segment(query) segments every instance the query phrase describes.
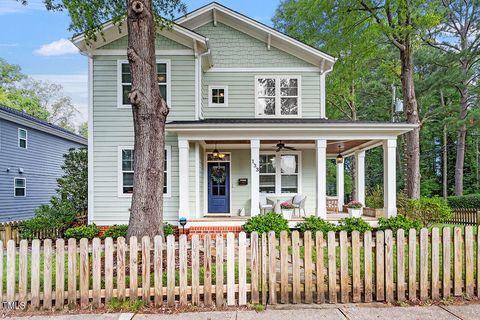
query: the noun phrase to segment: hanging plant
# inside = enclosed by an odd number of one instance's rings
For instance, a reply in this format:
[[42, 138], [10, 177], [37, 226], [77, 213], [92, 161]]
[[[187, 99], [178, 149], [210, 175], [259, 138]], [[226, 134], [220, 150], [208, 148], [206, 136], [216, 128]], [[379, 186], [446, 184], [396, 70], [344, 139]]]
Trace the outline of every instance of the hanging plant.
[[211, 176], [213, 181], [218, 184], [224, 183], [226, 178], [225, 168], [220, 166], [216, 167], [213, 167], [211, 172]]

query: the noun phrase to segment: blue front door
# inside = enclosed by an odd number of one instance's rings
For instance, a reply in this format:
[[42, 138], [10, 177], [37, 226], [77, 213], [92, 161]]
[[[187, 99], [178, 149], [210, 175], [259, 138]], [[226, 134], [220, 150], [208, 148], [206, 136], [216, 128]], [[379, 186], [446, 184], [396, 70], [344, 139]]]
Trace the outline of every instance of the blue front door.
[[208, 162], [208, 213], [229, 213], [230, 199], [230, 163], [224, 162]]

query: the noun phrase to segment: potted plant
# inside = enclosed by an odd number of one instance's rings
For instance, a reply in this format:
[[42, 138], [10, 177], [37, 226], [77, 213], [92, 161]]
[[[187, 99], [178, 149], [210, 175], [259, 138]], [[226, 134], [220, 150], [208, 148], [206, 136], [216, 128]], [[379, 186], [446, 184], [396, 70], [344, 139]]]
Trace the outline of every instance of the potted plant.
[[355, 201], [351, 201], [351, 202], [347, 204], [348, 212], [350, 217], [355, 217], [357, 218], [361, 216], [362, 214], [362, 209], [363, 205], [361, 202]]
[[285, 201], [280, 204], [282, 215], [285, 219], [290, 220], [292, 216], [294, 207], [292, 203], [289, 201]]

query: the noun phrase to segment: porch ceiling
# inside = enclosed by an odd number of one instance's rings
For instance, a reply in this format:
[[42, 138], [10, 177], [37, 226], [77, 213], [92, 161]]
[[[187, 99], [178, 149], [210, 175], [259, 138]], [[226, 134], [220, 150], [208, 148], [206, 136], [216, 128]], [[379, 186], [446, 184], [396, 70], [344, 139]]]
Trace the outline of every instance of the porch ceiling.
[[[339, 151], [339, 147], [341, 153], [349, 153], [349, 151], [356, 149], [369, 143], [374, 141], [370, 140], [327, 140], [327, 154], [337, 154]], [[205, 140], [205, 144], [209, 147], [213, 147], [216, 145], [245, 145], [246, 149], [248, 144], [250, 144], [250, 140]], [[314, 140], [283, 140], [281, 141], [287, 145], [290, 145], [298, 148], [307, 146], [312, 148], [316, 145]], [[260, 143], [263, 148], [274, 148], [279, 141], [280, 140], [261, 140]]]

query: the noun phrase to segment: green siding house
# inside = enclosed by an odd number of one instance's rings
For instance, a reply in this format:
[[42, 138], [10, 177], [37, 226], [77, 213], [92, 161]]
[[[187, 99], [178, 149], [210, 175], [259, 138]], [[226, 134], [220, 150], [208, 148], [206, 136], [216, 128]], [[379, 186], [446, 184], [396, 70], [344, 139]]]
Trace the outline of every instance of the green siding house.
[[[384, 147], [385, 206], [382, 211], [389, 216], [396, 215], [396, 183], [395, 154], [397, 137], [415, 127], [409, 124], [333, 121], [326, 118], [325, 76], [333, 70], [335, 58], [217, 3], [212, 3], [178, 18], [171, 29], [158, 30], [156, 41], [159, 87], [170, 108], [166, 133], [166, 150], [164, 220], [176, 224], [180, 216], [188, 219], [187, 228], [202, 230], [219, 230], [226, 227], [238, 228], [250, 217], [266, 211], [284, 211], [293, 225], [304, 215], [315, 215], [334, 220], [342, 216], [344, 201], [344, 161], [337, 161], [337, 196], [328, 198], [326, 192], [326, 167], [328, 159], [354, 157], [357, 164], [355, 198], [361, 202], [365, 201], [365, 151], [375, 147]], [[102, 226], [128, 223], [133, 183], [134, 136], [131, 110], [128, 99], [130, 77], [126, 54], [127, 45], [126, 26], [107, 24], [103, 30], [105, 39], [88, 45], [81, 34], [72, 41], [89, 59], [89, 222]], [[302, 208], [293, 213], [281, 209], [280, 203], [294, 199]]]

